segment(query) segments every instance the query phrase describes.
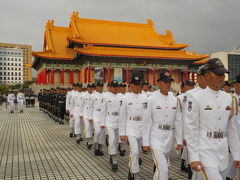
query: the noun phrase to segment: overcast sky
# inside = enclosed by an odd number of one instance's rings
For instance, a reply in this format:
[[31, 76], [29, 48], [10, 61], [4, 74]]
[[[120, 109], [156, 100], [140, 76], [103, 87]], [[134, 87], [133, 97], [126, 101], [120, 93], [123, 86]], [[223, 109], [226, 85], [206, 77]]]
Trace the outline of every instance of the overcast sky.
[[168, 29], [172, 30], [175, 40], [179, 43], [186, 43], [190, 45], [188, 50], [206, 54], [222, 51], [228, 51], [240, 45], [240, 15], [239, 10], [240, 4], [240, 0], [0, 0], [0, 42], [27, 44], [32, 45], [34, 51], [41, 51], [43, 43], [43, 36], [47, 20], [51, 19], [55, 20], [55, 26], [68, 26], [73, 11], [79, 11], [79, 17], [119, 21], [146, 23], [147, 18], [152, 18], [158, 33], [164, 33]]

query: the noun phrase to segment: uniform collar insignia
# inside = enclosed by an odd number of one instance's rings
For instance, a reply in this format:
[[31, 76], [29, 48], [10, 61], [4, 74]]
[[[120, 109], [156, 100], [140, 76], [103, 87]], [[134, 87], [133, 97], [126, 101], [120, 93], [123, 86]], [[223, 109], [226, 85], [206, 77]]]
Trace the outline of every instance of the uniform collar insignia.
[[129, 103], [128, 104], [128, 105], [132, 105], [134, 103], [131, 102]]
[[188, 104], [188, 111], [190, 112], [192, 109], [192, 101], [189, 101]]
[[183, 100], [184, 104], [187, 100], [187, 96], [184, 96]]
[[226, 110], [231, 110], [231, 107], [228, 105], [226, 108]]
[[208, 105], [203, 109], [206, 110], [212, 110], [212, 108]]
[[162, 109], [159, 105], [155, 108], [158, 109]]
[[145, 102], [141, 104], [143, 104], [143, 109], [146, 109], [147, 108], [147, 104], [149, 103]]

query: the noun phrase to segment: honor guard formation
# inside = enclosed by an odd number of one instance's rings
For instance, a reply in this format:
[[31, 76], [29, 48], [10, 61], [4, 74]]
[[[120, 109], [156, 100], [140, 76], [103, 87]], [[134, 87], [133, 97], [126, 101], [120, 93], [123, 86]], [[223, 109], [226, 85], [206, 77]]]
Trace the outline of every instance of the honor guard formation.
[[[160, 74], [157, 83], [159, 90], [151, 91], [151, 86], [148, 81], [143, 81], [139, 76], [133, 75], [129, 84], [120, 83], [115, 80], [111, 81], [104, 89], [104, 83], [101, 81], [84, 86], [80, 83], [73, 84], [72, 88], [65, 89], [63, 88], [50, 89], [41, 91], [38, 95], [40, 109], [46, 113], [54, 120], [60, 124], [64, 124], [65, 121], [69, 121], [69, 137], [76, 139], [76, 144], [85, 143], [88, 149], [94, 151], [95, 156], [107, 156], [103, 153], [102, 146], [108, 146], [109, 164], [113, 172], [119, 171], [118, 159], [125, 155], [125, 148], [129, 149], [129, 165], [128, 180], [138, 180], [140, 177], [142, 161], [141, 156], [142, 153], [152, 153], [153, 163], [148, 166], [154, 170], [153, 180], [170, 180], [169, 173], [170, 160], [169, 155], [174, 144], [177, 152], [181, 153], [181, 167], [178, 169], [188, 174], [188, 179], [223, 180], [235, 179], [240, 167], [240, 117], [239, 113], [240, 105], [240, 75], [236, 76], [235, 81], [231, 83], [227, 82], [224, 83], [225, 75], [228, 71], [219, 58], [209, 59], [204, 65], [199, 67], [198, 74], [198, 86], [194, 81], [187, 80], [180, 84], [181, 94], [175, 94], [170, 91], [173, 80], [167, 71]], [[10, 107], [14, 102], [14, 95], [9, 94], [8, 100]], [[22, 107], [21, 99], [25, 99], [21, 92], [18, 96], [19, 107]]]
[[2, 94], [0, 96], [0, 105], [4, 104], [6, 110], [7, 108], [9, 112], [12, 113], [16, 112], [23, 113], [24, 106], [27, 107], [34, 107], [35, 105], [35, 96], [33, 92], [24, 92], [21, 90], [17, 92], [17, 93], [13, 91], [8, 92], [10, 93]]

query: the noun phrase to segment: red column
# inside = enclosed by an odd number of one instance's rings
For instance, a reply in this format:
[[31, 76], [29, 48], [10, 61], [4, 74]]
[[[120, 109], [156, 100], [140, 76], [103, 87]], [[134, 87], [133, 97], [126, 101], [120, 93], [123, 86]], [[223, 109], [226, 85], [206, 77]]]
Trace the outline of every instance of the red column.
[[82, 70], [80, 68], [79, 73], [79, 82], [83, 83], [82, 82]]
[[149, 81], [149, 70], [147, 68], [146, 75], [146, 79], [145, 77], [146, 81], [150, 82]]
[[64, 84], [64, 69], [62, 69], [61, 74], [61, 83]]
[[87, 82], [90, 83], [91, 81], [91, 68], [92, 67], [88, 66], [87, 71]]
[[178, 83], [182, 82], [181, 81], [181, 73], [178, 69]]
[[54, 84], [54, 69], [52, 69], [51, 74], [51, 84]]
[[126, 71], [126, 83], [129, 84], [129, 68], [127, 66]]
[[43, 72], [43, 84], [46, 84], [46, 77], [47, 79], [46, 74], [46, 69], [44, 67]]
[[187, 70], [186, 68], [185, 73], [185, 80], [188, 80], [189, 78], [188, 68]]
[[74, 72], [72, 68], [70, 71], [70, 84], [73, 84], [74, 82], [73, 72]]
[[153, 73], [153, 80], [152, 84], [155, 85], [156, 85], [156, 69], [154, 68], [152, 69]]
[[106, 71], [104, 67], [103, 70], [103, 82], [106, 83]]
[[172, 79], [172, 68], [169, 69], [169, 74]]
[[108, 73], [107, 76], [108, 74], [107, 78], [109, 84], [111, 80], [110, 77], [110, 66], [108, 66]]
[[84, 68], [84, 83], [87, 83], [87, 70], [88, 69]]

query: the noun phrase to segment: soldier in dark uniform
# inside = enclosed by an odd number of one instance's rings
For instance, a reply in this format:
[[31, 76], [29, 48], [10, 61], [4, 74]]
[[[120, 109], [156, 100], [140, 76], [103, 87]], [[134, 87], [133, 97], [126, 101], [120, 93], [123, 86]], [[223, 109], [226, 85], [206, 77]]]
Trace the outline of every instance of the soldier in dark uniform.
[[29, 107], [30, 105], [30, 94], [28, 93], [27, 92], [25, 96], [26, 102], [26, 107]]
[[35, 96], [33, 92], [31, 92], [30, 97], [30, 101], [31, 107], [34, 107], [35, 105]]
[[42, 88], [38, 94], [38, 98], [39, 106], [40, 110], [42, 110], [42, 97], [43, 99], [42, 95], [43, 97]]
[[66, 97], [65, 90], [64, 88], [60, 88], [60, 91], [58, 95], [58, 120], [59, 124], [64, 124], [64, 120], [65, 108], [65, 101]]

